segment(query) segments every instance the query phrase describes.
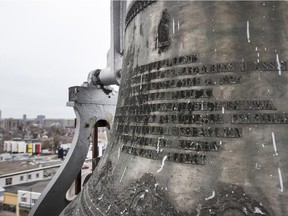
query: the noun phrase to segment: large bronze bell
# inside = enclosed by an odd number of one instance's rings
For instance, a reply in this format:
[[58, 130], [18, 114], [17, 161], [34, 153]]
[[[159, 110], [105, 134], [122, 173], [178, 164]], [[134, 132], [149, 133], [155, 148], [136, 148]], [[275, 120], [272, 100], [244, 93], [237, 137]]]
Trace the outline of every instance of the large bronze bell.
[[288, 216], [288, 158], [288, 14], [288, 2], [264, 1], [255, 1], [210, 1], [132, 1], [127, 8], [122, 76], [117, 108], [113, 129], [112, 141], [90, 180], [77, 198], [67, 208], [62, 211], [62, 215], [133, 215], [141, 216], [178, 215], [204, 216], [209, 215], [233, 216], [256, 215]]

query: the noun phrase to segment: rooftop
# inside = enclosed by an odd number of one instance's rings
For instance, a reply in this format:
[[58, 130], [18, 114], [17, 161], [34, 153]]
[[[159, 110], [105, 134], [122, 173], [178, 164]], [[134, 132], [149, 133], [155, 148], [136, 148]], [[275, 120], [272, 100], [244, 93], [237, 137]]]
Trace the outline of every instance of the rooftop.
[[28, 170], [36, 168], [39, 168], [40, 165], [42, 165], [42, 167], [47, 166], [59, 164], [60, 164], [63, 162], [59, 159], [55, 159], [45, 156], [47, 157], [30, 158], [25, 160], [5, 161], [0, 161], [0, 176], [3, 175], [16, 172]]
[[30, 165], [28, 162], [27, 165], [23, 165], [23, 162], [27, 161], [25, 160], [26, 161], [20, 160], [22, 161], [6, 161], [0, 162], [0, 175], [2, 175], [14, 172], [22, 171], [30, 169], [37, 168], [40, 166], [35, 164], [34, 165]]
[[17, 185], [11, 186], [5, 188], [5, 192], [7, 192], [17, 194], [18, 189], [19, 190], [30, 191], [42, 193], [42, 192], [45, 188], [51, 179], [47, 179], [49, 180], [44, 180], [35, 182], [31, 182]]

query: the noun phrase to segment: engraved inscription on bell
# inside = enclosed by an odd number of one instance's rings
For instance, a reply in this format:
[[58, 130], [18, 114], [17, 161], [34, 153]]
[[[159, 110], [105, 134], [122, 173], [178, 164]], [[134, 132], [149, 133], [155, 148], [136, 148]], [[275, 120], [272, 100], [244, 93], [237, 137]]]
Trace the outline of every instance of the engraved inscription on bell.
[[[113, 139], [84, 193], [82, 202], [92, 201], [102, 215], [194, 215], [288, 215], [287, 201], [288, 197], [288, 132], [288, 3], [271, 1], [267, 2], [219, 1], [158, 1], [146, 7], [139, 7], [135, 16], [126, 26], [123, 71], [113, 131]], [[79, 204], [84, 214], [92, 210], [82, 208]], [[139, 5], [131, 3], [130, 10], [134, 10], [133, 5]]]

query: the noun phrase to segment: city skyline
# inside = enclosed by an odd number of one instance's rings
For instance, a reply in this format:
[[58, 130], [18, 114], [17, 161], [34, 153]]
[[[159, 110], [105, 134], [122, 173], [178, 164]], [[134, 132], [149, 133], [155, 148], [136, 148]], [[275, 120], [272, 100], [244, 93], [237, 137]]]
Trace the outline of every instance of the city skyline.
[[58, 118], [50, 118], [45, 116], [47, 115], [39, 114], [35, 116], [28, 116], [25, 114], [24, 114], [20, 117], [8, 117], [10, 116], [3, 117], [1, 109], [0, 111], [0, 120], [9, 119], [13, 119], [17, 120], [15, 119], [24, 120], [34, 120], [38, 118], [40, 117], [38, 116], [44, 116], [45, 120], [54, 119], [74, 119], [77, 117], [65, 118], [62, 117]]
[[68, 97], [68, 88], [72, 86], [81, 86], [87, 79], [88, 73], [93, 70], [106, 67], [106, 57], [110, 44], [110, 1], [108, 0], [95, 2], [86, 0], [82, 1], [51, 1], [45, 0], [23, 1], [0, 1], [0, 80], [0, 109], [2, 112], [2, 118], [22, 118], [23, 114], [33, 118], [40, 114], [44, 115], [48, 118], [76, 118], [72, 107], [67, 107]]
[[64, 117], [55, 118], [51, 117], [51, 118], [49, 116], [47, 117], [46, 115], [42, 114], [38, 114], [35, 116], [28, 116], [28, 115], [24, 113], [24, 114], [21, 115], [23, 116], [18, 117], [4, 116], [3, 118], [3, 113], [1, 109], [0, 112], [0, 120], [9, 119], [13, 119], [28, 120], [32, 120], [36, 119], [40, 116], [44, 116], [45, 119], [71, 119], [75, 119], [76, 117], [77, 116], [73, 117], [73, 116], [69, 118], [62, 118]]

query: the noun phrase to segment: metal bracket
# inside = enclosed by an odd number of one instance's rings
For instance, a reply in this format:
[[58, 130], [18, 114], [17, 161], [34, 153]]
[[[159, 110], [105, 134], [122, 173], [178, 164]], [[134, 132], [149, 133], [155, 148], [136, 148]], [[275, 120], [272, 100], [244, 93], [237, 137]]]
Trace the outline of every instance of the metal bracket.
[[91, 133], [95, 124], [98, 120], [106, 120], [111, 126], [115, 111], [118, 93], [112, 90], [109, 94], [104, 93], [102, 89], [94, 87], [81, 87], [77, 86], [69, 88], [69, 102], [66, 104], [73, 107], [76, 115], [76, 130], [72, 145], [65, 160], [57, 172], [43, 192], [30, 212], [28, 216], [35, 216], [37, 215], [42, 216], [59, 215], [61, 211], [70, 203], [65, 199], [66, 193], [77, 176], [85, 160], [90, 142]]
[[94, 85], [100, 84], [105, 86], [114, 84], [119, 85], [121, 80], [122, 59], [123, 55], [123, 38], [125, 26], [126, 2], [127, 1], [115, 1], [111, 0], [111, 10], [110, 12], [111, 16], [110, 21], [111, 19], [111, 28], [110, 30], [111, 34], [110, 49], [108, 54], [107, 65], [106, 69], [98, 69], [90, 72], [88, 78], [88, 83]]

